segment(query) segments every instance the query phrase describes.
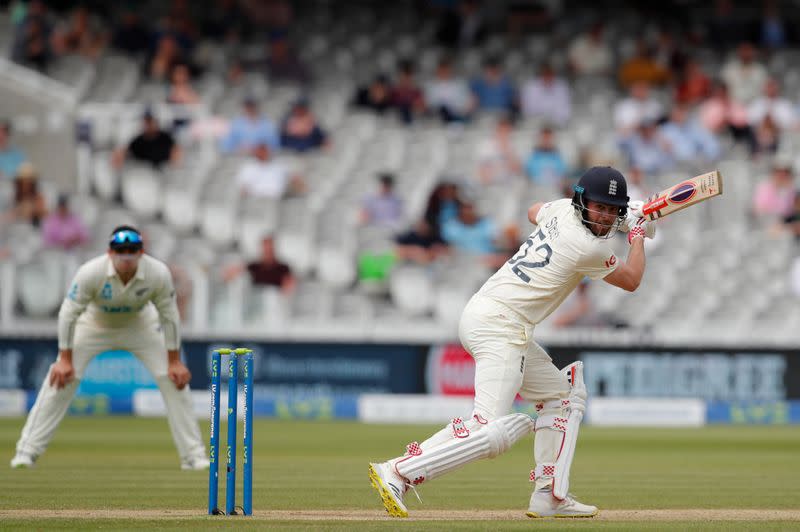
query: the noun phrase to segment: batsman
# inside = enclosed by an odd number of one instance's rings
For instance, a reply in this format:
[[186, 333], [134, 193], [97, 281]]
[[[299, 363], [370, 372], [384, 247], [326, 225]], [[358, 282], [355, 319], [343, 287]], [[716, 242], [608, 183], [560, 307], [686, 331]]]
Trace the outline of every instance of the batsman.
[[50, 367], [18, 441], [15, 455], [11, 462], [12, 468], [31, 467], [45, 449], [66, 412], [88, 363], [97, 355], [105, 351], [119, 349], [130, 351], [141, 361], [153, 376], [160, 390], [166, 406], [169, 425], [180, 457], [182, 470], [207, 469], [209, 464], [197, 422], [193, 415], [189, 388], [190, 372], [180, 359], [179, 317], [171, 275], [166, 264], [144, 253], [142, 236], [134, 227], [120, 226], [112, 232], [107, 253], [88, 261], [79, 268], [60, 309], [58, 320], [59, 356]]
[[[458, 418], [423, 442], [408, 444], [405, 455], [380, 463], [369, 463], [369, 476], [388, 513], [395, 517], [408, 517], [404, 496], [408, 490], [474, 461], [498, 456], [530, 432], [535, 432], [534, 455], [536, 466], [529, 476], [534, 485], [527, 513], [530, 518], [559, 517], [593, 517], [599, 509], [579, 502], [568, 492], [570, 468], [587, 397], [580, 361], [559, 370], [534, 339], [534, 327], [554, 311], [585, 277], [601, 280], [631, 292], [638, 288], [645, 269], [644, 237], [654, 237], [655, 223], [628, 214], [629, 202], [625, 177], [612, 167], [592, 167], [577, 181], [572, 198], [533, 204], [528, 211], [528, 220], [538, 226], [516, 253], [482, 287], [465, 306], [459, 325], [459, 338], [476, 363], [474, 408], [469, 419]], [[624, 263], [614, 255], [609, 240], [619, 229], [628, 231], [629, 253]], [[536, 405], [538, 415], [535, 421], [524, 413], [511, 413], [516, 394]], [[630, 208], [641, 210], [641, 202], [631, 202]]]

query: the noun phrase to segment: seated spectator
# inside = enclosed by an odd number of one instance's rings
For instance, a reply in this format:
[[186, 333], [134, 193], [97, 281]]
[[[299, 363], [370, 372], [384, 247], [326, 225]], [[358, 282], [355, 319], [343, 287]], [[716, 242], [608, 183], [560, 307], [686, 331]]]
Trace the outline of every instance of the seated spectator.
[[9, 179], [13, 179], [16, 175], [19, 167], [26, 159], [25, 153], [17, 147], [10, 144], [11, 124], [5, 120], [0, 123], [0, 180]]
[[359, 88], [356, 93], [354, 100], [354, 105], [358, 107], [370, 110], [380, 114], [384, 113], [392, 107], [392, 98], [391, 89], [388, 78], [384, 75], [380, 73], [368, 86]]
[[277, 82], [290, 82], [302, 84], [310, 83], [312, 77], [308, 68], [296, 54], [292, 50], [284, 32], [274, 32], [270, 37], [268, 43], [268, 51], [266, 65], [266, 73], [269, 80]]
[[443, 12], [438, 22], [436, 32], [436, 39], [438, 43], [444, 46], [453, 48], [458, 47], [468, 47], [482, 42], [487, 37], [487, 27], [484, 13], [478, 0], [459, 0], [456, 9], [448, 9]]
[[638, 83], [645, 82], [649, 84], [658, 86], [666, 84], [670, 79], [670, 71], [658, 63], [655, 58], [653, 49], [648, 45], [644, 39], [640, 39], [637, 43], [636, 52], [632, 57], [623, 62], [619, 69], [618, 75], [620, 84], [625, 88], [629, 88]]
[[201, 100], [199, 95], [192, 86], [191, 81], [191, 74], [190, 70], [186, 64], [176, 64], [172, 69], [170, 76], [170, 83], [167, 98], [168, 103], [180, 105], [192, 105], [200, 103]]
[[260, 144], [253, 151], [253, 158], [242, 165], [237, 173], [236, 182], [243, 194], [251, 197], [274, 198], [282, 198], [287, 192], [296, 193], [301, 193], [305, 191], [305, 185], [302, 178], [298, 175], [292, 175], [287, 167], [279, 162], [271, 159], [271, 153], [268, 145]]
[[568, 169], [565, 162], [556, 147], [554, 133], [552, 129], [547, 126], [541, 129], [538, 141], [528, 159], [525, 166], [526, 173], [530, 180], [535, 183], [541, 185], [549, 185], [555, 187], [561, 188], [563, 182], [567, 175]]
[[757, 184], [753, 200], [753, 212], [760, 219], [771, 222], [787, 218], [793, 215], [797, 193], [794, 184], [794, 179], [791, 160], [787, 157], [779, 156], [774, 162], [770, 177]]
[[736, 57], [729, 60], [722, 68], [721, 77], [729, 89], [731, 97], [737, 102], [747, 106], [761, 94], [768, 77], [767, 69], [756, 61], [757, 52], [752, 44], [746, 42], [739, 45]]
[[521, 90], [520, 103], [523, 115], [527, 117], [537, 117], [555, 125], [563, 125], [568, 121], [571, 115], [571, 98], [569, 88], [565, 80], [557, 77], [554, 69], [550, 64], [546, 63], [541, 66], [539, 77], [526, 82]]
[[391, 91], [392, 104], [398, 109], [402, 121], [407, 124], [413, 122], [414, 116], [422, 113], [425, 108], [425, 103], [423, 93], [416, 81], [414, 74], [414, 68], [412, 63], [408, 61], [404, 61], [400, 67], [397, 79]]
[[304, 152], [320, 148], [324, 146], [328, 143], [327, 134], [322, 130], [310, 108], [307, 100], [302, 99], [294, 104], [290, 113], [284, 121], [281, 128], [281, 147], [298, 152]]
[[35, 227], [39, 227], [47, 213], [46, 203], [44, 197], [38, 189], [38, 175], [34, 167], [31, 163], [25, 162], [19, 166], [14, 183], [15, 188], [14, 201], [11, 212], [10, 220], [14, 222], [23, 222], [31, 224]]
[[477, 105], [480, 109], [492, 111], [502, 111], [510, 113], [514, 113], [516, 109], [516, 98], [515, 89], [510, 78], [503, 73], [499, 58], [489, 58], [484, 63], [482, 76], [475, 79], [471, 82], [470, 87], [477, 101]]
[[605, 42], [603, 34], [605, 28], [601, 22], [595, 22], [588, 31], [579, 36], [573, 41], [568, 50], [569, 67], [576, 75], [604, 75], [610, 73], [613, 57], [609, 45]]
[[181, 160], [181, 150], [170, 133], [161, 129], [156, 119], [150, 111], [146, 111], [143, 116], [143, 125], [142, 132], [132, 139], [126, 148], [115, 151], [112, 161], [115, 168], [121, 168], [128, 156], [137, 161], [150, 164], [156, 168], [161, 168], [165, 163], [175, 164]]
[[515, 177], [522, 174], [522, 165], [515, 151], [511, 136], [513, 131], [513, 126], [510, 117], [504, 116], [497, 121], [493, 137], [482, 140], [477, 147], [478, 176], [481, 183], [485, 184], [508, 183]]
[[456, 217], [458, 212], [458, 188], [454, 183], [445, 181], [438, 184], [430, 194], [425, 208], [424, 219], [433, 230], [436, 237], [440, 237], [441, 231], [443, 224]]
[[430, 109], [436, 111], [445, 123], [460, 122], [468, 121], [475, 107], [475, 100], [465, 80], [454, 77], [450, 60], [445, 58], [440, 61], [437, 67], [434, 79], [425, 88], [425, 100]]
[[360, 222], [364, 224], [393, 229], [397, 229], [403, 221], [403, 203], [401, 199], [394, 191], [394, 177], [390, 174], [386, 173], [379, 176], [380, 187], [377, 193], [364, 198], [360, 213]]
[[675, 105], [672, 110], [668, 121], [660, 127], [660, 133], [667, 146], [667, 150], [677, 162], [712, 162], [718, 160], [721, 154], [721, 149], [717, 140], [699, 121], [689, 118], [688, 108], [681, 105]]
[[27, 11], [23, 19], [17, 24], [12, 47], [12, 58], [17, 62], [43, 72], [49, 64], [52, 57], [51, 43], [53, 26], [50, 21], [45, 2], [41, 0], [31, 0], [27, 6]]
[[87, 229], [80, 218], [69, 209], [69, 200], [67, 195], [61, 195], [58, 199], [57, 208], [54, 212], [48, 215], [44, 220], [42, 228], [43, 239], [45, 246], [53, 248], [68, 250], [83, 246], [89, 242], [89, 233]]
[[79, 6], [73, 10], [67, 23], [62, 27], [56, 29], [53, 36], [53, 48], [58, 55], [68, 54], [78, 54], [91, 59], [97, 59], [107, 44], [108, 36], [97, 21], [90, 18], [89, 10], [84, 6]]
[[221, 143], [222, 150], [226, 153], [250, 153], [257, 145], [264, 144], [274, 151], [280, 148], [280, 139], [275, 125], [267, 116], [260, 112], [257, 100], [248, 96], [243, 103], [243, 115], [233, 120], [228, 133]]
[[763, 3], [763, 11], [760, 23], [760, 43], [767, 48], [772, 50], [785, 47], [790, 37], [787, 20], [781, 14], [779, 10], [780, 4], [775, 1], [768, 1]]
[[748, 121], [748, 113], [744, 105], [730, 98], [727, 86], [721, 82], [713, 84], [711, 97], [701, 104], [699, 111], [699, 117], [702, 124], [713, 133], [717, 134], [728, 130], [736, 140], [750, 142], [752, 134]]
[[497, 236], [497, 228], [495, 224], [490, 218], [479, 216], [474, 203], [467, 201], [460, 201], [457, 216], [443, 223], [442, 228], [442, 235], [445, 241], [456, 249], [470, 253], [484, 255], [490, 255], [496, 252], [495, 240]]
[[632, 133], [645, 121], [658, 121], [663, 116], [663, 110], [661, 104], [651, 95], [650, 88], [650, 84], [646, 82], [639, 82], [631, 85], [629, 92], [629, 96], [616, 103], [614, 110], [614, 120], [615, 126], [619, 134], [624, 137]]
[[797, 114], [793, 103], [788, 99], [781, 96], [781, 88], [779, 82], [774, 78], [769, 78], [765, 84], [763, 95], [751, 102], [747, 109], [748, 115], [748, 120], [751, 126], [755, 126], [763, 122], [764, 118], [769, 115], [778, 127], [783, 130], [792, 129], [797, 125]]
[[155, 49], [151, 56], [147, 61], [146, 71], [148, 76], [151, 80], [158, 81], [166, 80], [168, 75], [172, 72], [175, 66], [185, 62], [180, 48], [175, 37], [169, 34], [164, 34], [159, 38]]
[[770, 115], [766, 115], [764, 119], [753, 128], [751, 142], [751, 157], [758, 158], [764, 156], [769, 156], [777, 153], [780, 145], [780, 130]]
[[418, 263], [419, 264], [427, 264], [439, 258], [448, 252], [447, 245], [438, 233], [440, 232], [424, 219], [420, 219], [411, 230], [398, 236], [395, 240], [396, 244], [395, 253], [400, 260]]
[[289, 267], [277, 259], [274, 247], [274, 240], [270, 235], [262, 239], [262, 253], [260, 259], [246, 265], [242, 264], [230, 265], [223, 270], [223, 280], [229, 282], [241, 275], [245, 270], [249, 273], [253, 284], [259, 286], [274, 286], [280, 288], [284, 294], [289, 294], [294, 290], [296, 283]]
[[689, 59], [683, 71], [675, 90], [674, 98], [677, 103], [687, 105], [694, 105], [699, 103], [710, 96], [712, 87], [711, 79], [705, 74], [697, 60]]
[[134, 8], [129, 8], [124, 11], [118, 24], [116, 25], [112, 39], [112, 46], [128, 54], [137, 56], [146, 53], [150, 45], [151, 37], [149, 32], [142, 22], [138, 12]]
[[667, 143], [658, 130], [655, 121], [646, 121], [639, 128], [637, 133], [621, 142], [622, 151], [627, 154], [631, 166], [635, 166], [648, 174], [658, 174], [673, 167], [674, 161], [669, 152]]

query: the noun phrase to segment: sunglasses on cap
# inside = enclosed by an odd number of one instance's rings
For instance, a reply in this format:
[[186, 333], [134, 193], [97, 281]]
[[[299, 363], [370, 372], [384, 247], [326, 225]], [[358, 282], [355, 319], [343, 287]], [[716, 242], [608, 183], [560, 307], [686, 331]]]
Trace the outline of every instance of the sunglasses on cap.
[[110, 249], [117, 251], [137, 251], [141, 250], [143, 246], [143, 242], [140, 234], [131, 230], [123, 230], [113, 233], [109, 245]]

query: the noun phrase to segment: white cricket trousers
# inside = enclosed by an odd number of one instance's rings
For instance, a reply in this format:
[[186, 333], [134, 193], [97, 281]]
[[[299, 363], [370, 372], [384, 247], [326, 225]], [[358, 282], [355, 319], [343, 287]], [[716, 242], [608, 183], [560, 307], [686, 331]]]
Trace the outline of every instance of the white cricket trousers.
[[100, 327], [83, 315], [76, 324], [72, 358], [75, 375], [75, 379], [60, 390], [49, 384], [50, 370], [46, 376], [17, 443], [16, 451], [38, 456], [43, 453], [66, 412], [89, 362], [100, 353], [110, 350], [125, 350], [134, 354], [145, 366], [154, 378], [160, 390], [166, 406], [168, 422], [179, 455], [182, 460], [192, 457], [204, 457], [206, 453], [197, 422], [193, 415], [189, 385], [179, 391], [167, 375], [168, 359], [163, 335], [157, 322], [149, 321], [122, 328]]

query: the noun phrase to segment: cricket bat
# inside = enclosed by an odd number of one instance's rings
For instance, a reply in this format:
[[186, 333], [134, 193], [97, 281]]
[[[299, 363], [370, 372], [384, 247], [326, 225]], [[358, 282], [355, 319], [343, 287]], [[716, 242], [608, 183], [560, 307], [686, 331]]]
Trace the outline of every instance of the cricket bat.
[[720, 171], [717, 170], [693, 177], [647, 198], [642, 208], [643, 216], [651, 220], [662, 218], [690, 206], [722, 194], [723, 190], [723, 181]]

